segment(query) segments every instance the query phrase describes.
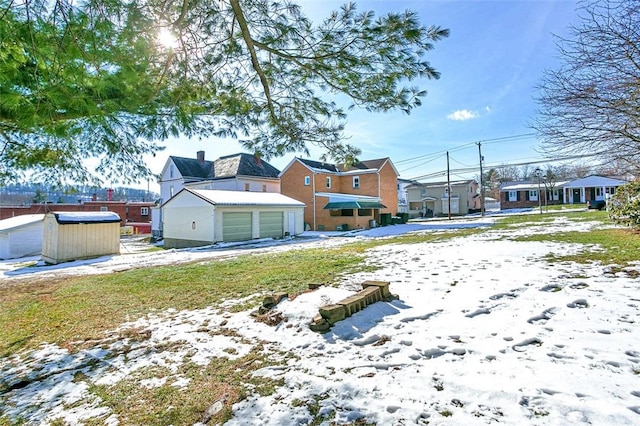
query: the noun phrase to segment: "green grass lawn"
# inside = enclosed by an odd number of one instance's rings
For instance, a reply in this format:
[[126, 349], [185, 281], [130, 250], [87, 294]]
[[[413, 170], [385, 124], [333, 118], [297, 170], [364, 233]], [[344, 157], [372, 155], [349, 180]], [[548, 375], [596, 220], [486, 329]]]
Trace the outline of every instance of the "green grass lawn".
[[[493, 229], [512, 229], [516, 227], [534, 227], [546, 224], [561, 216], [577, 221], [597, 221], [603, 224], [602, 228], [587, 232], [570, 232], [517, 237], [522, 241], [552, 241], [600, 246], [600, 251], [586, 250], [576, 255], [552, 258], [548, 261], [604, 262], [622, 267], [639, 259], [640, 235], [628, 229], [612, 228], [605, 212], [585, 211], [576, 212], [551, 212], [543, 214], [517, 215], [500, 218], [493, 227], [413, 234], [372, 240], [358, 240], [340, 247], [317, 249], [303, 249], [273, 254], [258, 254], [187, 264], [137, 269], [104, 275], [47, 280], [38, 279], [32, 282], [14, 286], [0, 294], [0, 356], [9, 356], [22, 350], [37, 348], [42, 342], [55, 343], [74, 352], [85, 341], [104, 338], [104, 333], [127, 321], [135, 320], [153, 311], [195, 309], [211, 306], [220, 307], [223, 301], [243, 299], [243, 302], [223, 308], [235, 311], [256, 308], [264, 295], [274, 292], [286, 292], [292, 295], [305, 291], [311, 283], [336, 284], [342, 275], [382, 267], [363, 263], [365, 249], [388, 244], [410, 244], [471, 235]], [[232, 361], [221, 359], [206, 368], [196, 368], [187, 362], [184, 373], [193, 380], [187, 392], [168, 386], [152, 389], [143, 389], [125, 380], [112, 387], [92, 386], [92, 391], [100, 396], [124, 424], [192, 424], [198, 421], [209, 402], [224, 396], [230, 404], [211, 421], [219, 423], [230, 416], [229, 405], [246, 397], [244, 384], [251, 383], [260, 391], [269, 392], [279, 383], [253, 378], [250, 374], [254, 369], [271, 363], [261, 351], [255, 351], [248, 355]], [[0, 426], [10, 424], [0, 409]], [[166, 416], [170, 406], [179, 407]], [[160, 374], [156, 371], [145, 371], [149, 375]], [[0, 397], [4, 391], [0, 380]]]

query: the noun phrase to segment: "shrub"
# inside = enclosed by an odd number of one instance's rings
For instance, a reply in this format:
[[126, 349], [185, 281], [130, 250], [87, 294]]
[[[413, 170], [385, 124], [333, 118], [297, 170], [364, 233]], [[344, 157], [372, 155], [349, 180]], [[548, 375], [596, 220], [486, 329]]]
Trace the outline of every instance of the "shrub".
[[609, 216], [614, 222], [635, 228], [640, 228], [640, 181], [636, 181], [618, 187], [615, 194], [609, 199], [608, 208]]

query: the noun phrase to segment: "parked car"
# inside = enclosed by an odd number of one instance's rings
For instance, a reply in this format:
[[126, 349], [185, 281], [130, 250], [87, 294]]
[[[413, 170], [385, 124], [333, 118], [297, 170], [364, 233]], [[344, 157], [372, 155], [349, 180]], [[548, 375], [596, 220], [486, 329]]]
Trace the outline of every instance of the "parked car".
[[589, 200], [588, 202], [587, 200], [587, 205], [588, 209], [593, 209], [602, 210], [606, 208], [606, 201], [604, 200]]

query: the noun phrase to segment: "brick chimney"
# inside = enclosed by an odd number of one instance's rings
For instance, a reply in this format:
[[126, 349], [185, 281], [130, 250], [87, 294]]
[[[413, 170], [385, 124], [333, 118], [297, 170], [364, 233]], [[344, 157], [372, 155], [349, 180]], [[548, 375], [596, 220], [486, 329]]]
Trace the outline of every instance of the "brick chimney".
[[205, 151], [198, 151], [197, 154], [197, 161], [202, 164], [204, 164], [205, 160]]

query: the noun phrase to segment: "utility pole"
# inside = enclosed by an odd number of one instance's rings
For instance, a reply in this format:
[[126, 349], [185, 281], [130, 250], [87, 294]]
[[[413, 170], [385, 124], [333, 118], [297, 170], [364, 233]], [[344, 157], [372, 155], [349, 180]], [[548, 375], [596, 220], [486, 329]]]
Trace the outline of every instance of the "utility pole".
[[450, 176], [449, 157], [449, 153], [447, 150], [446, 154], [447, 162], [447, 189], [448, 209], [448, 219], [451, 220], [451, 195], [452, 197], [451, 190]]
[[481, 216], [483, 217], [485, 214], [485, 196], [483, 176], [483, 157], [481, 151], [481, 141], [477, 142], [479, 155], [480, 173], [480, 186], [481, 208]]

